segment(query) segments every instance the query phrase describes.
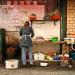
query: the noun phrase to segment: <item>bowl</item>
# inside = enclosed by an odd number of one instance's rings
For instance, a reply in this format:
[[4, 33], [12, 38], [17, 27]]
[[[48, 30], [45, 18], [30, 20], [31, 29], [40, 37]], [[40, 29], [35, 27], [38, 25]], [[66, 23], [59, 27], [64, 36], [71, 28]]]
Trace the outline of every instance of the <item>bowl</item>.
[[48, 66], [48, 63], [42, 62], [41, 61], [40, 66]]
[[58, 37], [52, 37], [51, 40], [53, 42], [57, 42], [58, 41]]

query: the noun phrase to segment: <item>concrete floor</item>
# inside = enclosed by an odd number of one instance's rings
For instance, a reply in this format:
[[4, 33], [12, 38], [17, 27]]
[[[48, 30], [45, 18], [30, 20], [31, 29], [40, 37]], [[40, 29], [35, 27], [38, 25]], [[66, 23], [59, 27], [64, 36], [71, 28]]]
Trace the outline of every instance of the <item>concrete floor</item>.
[[19, 68], [14, 70], [9, 70], [5, 69], [5, 66], [1, 65], [0, 66], [0, 75], [75, 75], [75, 67], [71, 68], [58, 66], [51, 65], [47, 67], [42, 67], [38, 66], [28, 67], [19, 66]]

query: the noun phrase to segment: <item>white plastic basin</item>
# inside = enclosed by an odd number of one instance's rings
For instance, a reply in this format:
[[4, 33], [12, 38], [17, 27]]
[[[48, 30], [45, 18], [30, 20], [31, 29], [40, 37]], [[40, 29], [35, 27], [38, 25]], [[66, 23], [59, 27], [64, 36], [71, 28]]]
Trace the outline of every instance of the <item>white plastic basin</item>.
[[8, 69], [17, 69], [18, 67], [18, 62], [20, 61], [13, 59], [9, 59], [11, 60], [6, 60], [5, 63], [5, 68]]

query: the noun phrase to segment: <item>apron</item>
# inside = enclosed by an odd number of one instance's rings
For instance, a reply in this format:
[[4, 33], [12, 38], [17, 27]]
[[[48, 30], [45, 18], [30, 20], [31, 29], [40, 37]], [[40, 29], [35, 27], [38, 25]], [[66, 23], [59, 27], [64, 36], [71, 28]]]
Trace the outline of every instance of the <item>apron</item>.
[[21, 28], [22, 38], [20, 41], [20, 47], [26, 47], [24, 46], [32, 47], [33, 45], [32, 46], [31, 34], [32, 34], [31, 29], [29, 26], [27, 29], [23, 28]]

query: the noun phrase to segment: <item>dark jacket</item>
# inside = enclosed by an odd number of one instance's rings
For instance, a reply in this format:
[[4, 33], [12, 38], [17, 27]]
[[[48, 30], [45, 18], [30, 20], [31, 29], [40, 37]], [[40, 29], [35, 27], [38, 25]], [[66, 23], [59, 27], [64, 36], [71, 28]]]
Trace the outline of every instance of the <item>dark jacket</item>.
[[[27, 46], [32, 47], [33, 46], [32, 43], [32, 39], [30, 39], [34, 36], [34, 32], [32, 28], [33, 27], [28, 26], [30, 27], [26, 28], [22, 27], [24, 28], [20, 28], [20, 32], [19, 33], [21, 37], [22, 35], [22, 39], [20, 41], [20, 47], [24, 47]], [[29, 36], [24, 37], [23, 35], [30, 35], [31, 33], [31, 37]]]

